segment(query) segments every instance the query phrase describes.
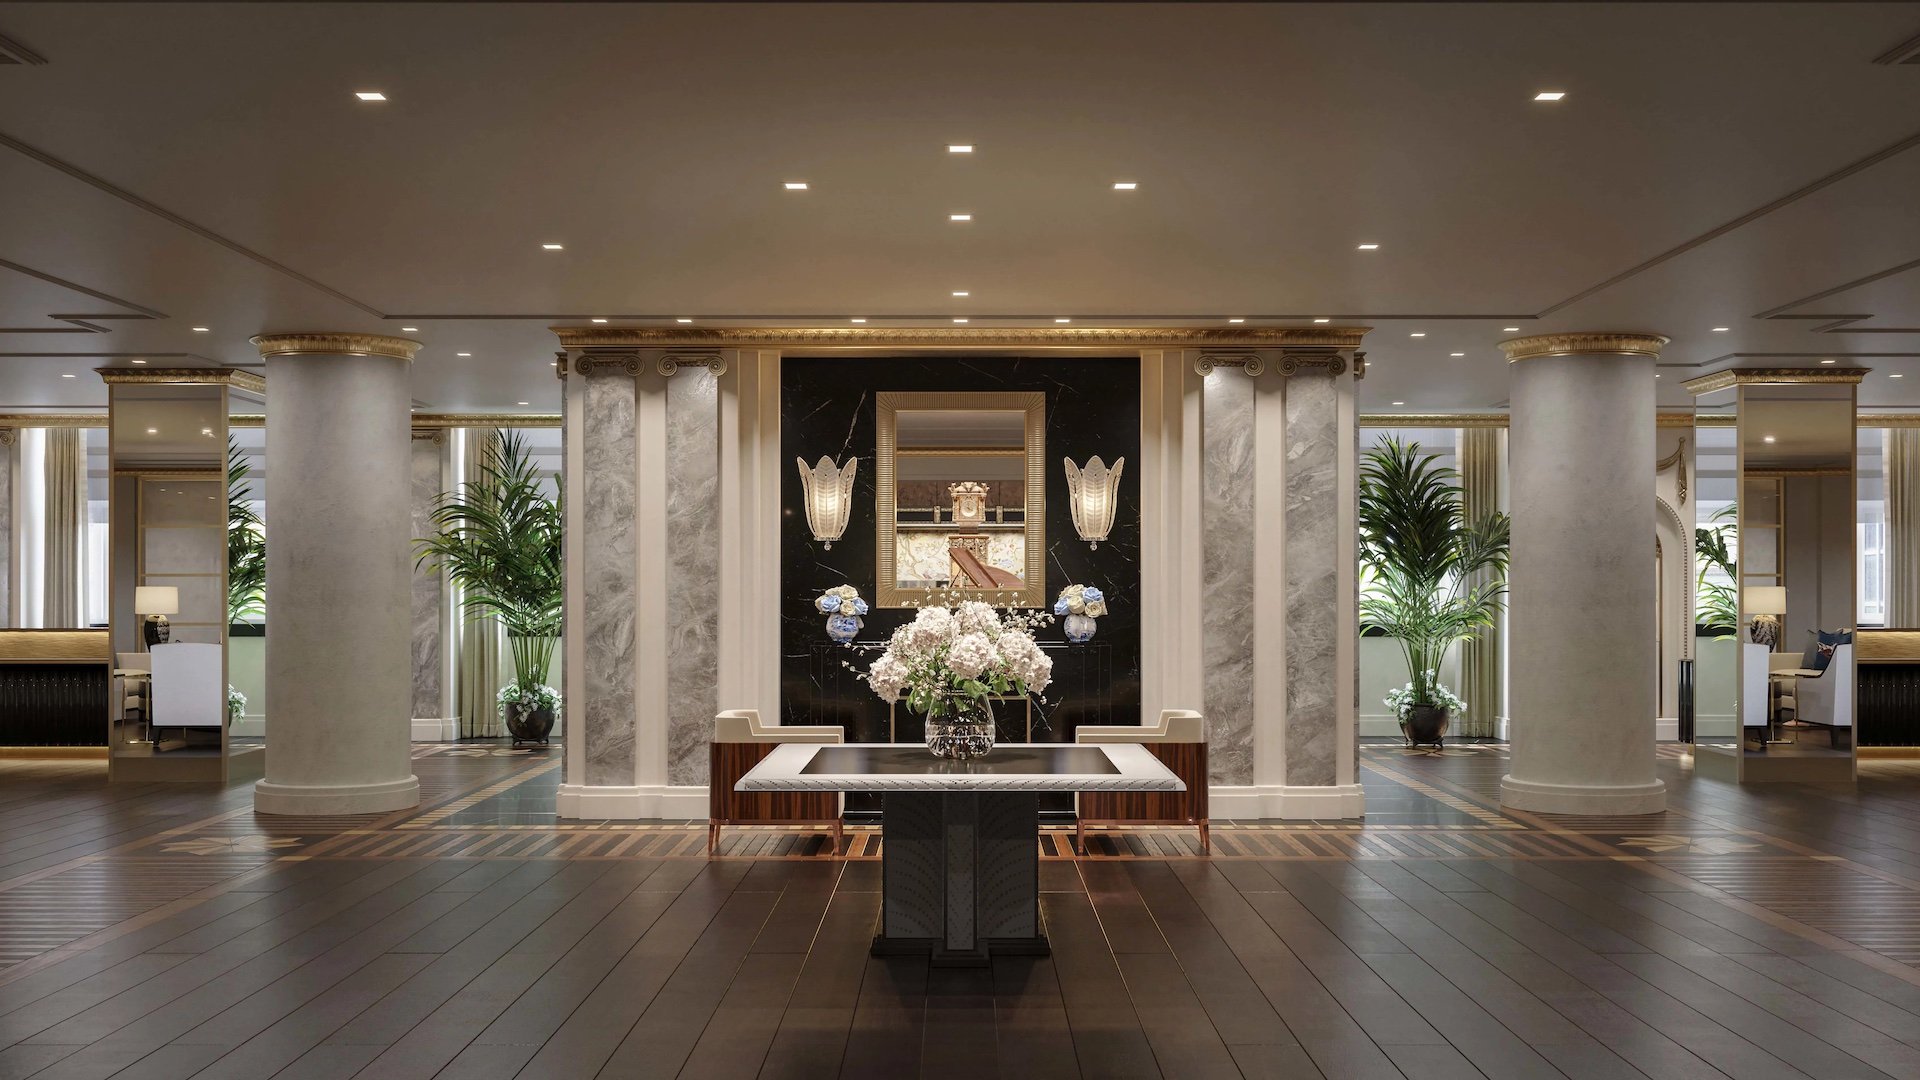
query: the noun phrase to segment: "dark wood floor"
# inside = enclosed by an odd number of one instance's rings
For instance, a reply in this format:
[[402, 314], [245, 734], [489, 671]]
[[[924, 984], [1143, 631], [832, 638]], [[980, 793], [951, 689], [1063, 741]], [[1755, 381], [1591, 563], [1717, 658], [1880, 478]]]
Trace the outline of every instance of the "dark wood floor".
[[704, 826], [556, 823], [550, 815], [558, 755], [436, 745], [417, 753], [423, 805], [388, 817], [294, 821], [252, 815], [248, 789], [105, 784], [99, 763], [0, 762], [0, 1078], [194, 1077], [998, 1077], [1920, 1077], [1920, 764], [1867, 763], [1859, 787], [1745, 789], [1694, 779], [1677, 747], [1662, 750], [1674, 808], [1650, 817], [1572, 820], [1499, 811], [1500, 747], [1462, 747], [1434, 757], [1369, 746], [1367, 823], [1220, 823], [1210, 859], [1180, 829], [1107, 833], [1080, 859], [1052, 834], [1043, 843], [1043, 906], [1054, 955], [958, 973], [866, 954], [879, 902], [876, 834], [854, 830], [850, 854], [837, 857], [810, 831], [733, 830], [719, 859], [704, 858]]

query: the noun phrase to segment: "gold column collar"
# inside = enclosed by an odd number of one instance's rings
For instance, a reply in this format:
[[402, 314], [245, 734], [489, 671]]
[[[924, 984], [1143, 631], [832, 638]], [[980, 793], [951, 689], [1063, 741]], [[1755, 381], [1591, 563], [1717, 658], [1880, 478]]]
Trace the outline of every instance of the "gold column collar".
[[1643, 332], [1579, 332], [1527, 336], [1500, 342], [1499, 346], [1511, 362], [1535, 358], [1584, 355], [1622, 355], [1643, 356], [1657, 359], [1661, 349], [1671, 340], [1666, 336]]
[[412, 361], [423, 343], [412, 339], [377, 334], [320, 332], [255, 335], [250, 341], [259, 349], [262, 357], [312, 355], [355, 356], [377, 356]]

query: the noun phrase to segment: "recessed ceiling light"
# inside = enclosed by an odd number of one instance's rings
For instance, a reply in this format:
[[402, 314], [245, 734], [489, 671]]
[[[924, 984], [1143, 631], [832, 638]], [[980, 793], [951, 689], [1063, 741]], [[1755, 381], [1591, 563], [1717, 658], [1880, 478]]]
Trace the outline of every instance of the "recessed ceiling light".
[[361, 91], [355, 93], [355, 97], [359, 100], [365, 102], [383, 102], [387, 100], [386, 96], [383, 92], [375, 91]]
[[788, 181], [783, 183], [783, 187], [787, 190], [792, 191], [803, 191], [808, 190], [808, 183], [803, 181]]
[[413, 333], [418, 332], [418, 327], [402, 327], [402, 332]]
[[951, 296], [958, 298], [965, 298], [970, 295], [970, 291], [961, 290], [959, 291], [952, 291]]
[[695, 321], [691, 318], [682, 317], [676, 319], [676, 322], [680, 324], [689, 324]]
[[1903, 377], [1903, 373], [1890, 373], [1888, 377], [1891, 378], [1899, 378]]
[[961, 317], [959, 318], [954, 318], [953, 322], [957, 324], [963, 324], [969, 321], [967, 318]]
[[1654, 378], [1658, 379], [1661, 377], [1660, 373], [1655, 372], [1657, 373], [1654, 374]]
[[1426, 332], [1411, 332], [1409, 337], [1416, 338], [1422, 338], [1426, 336]]
[[470, 352], [457, 352], [456, 355], [458, 357], [471, 357], [473, 354]]
[[519, 406], [526, 406], [530, 405], [530, 401], [519, 401], [515, 403]]
[[973, 216], [969, 213], [954, 213], [949, 215], [950, 222], [962, 223], [971, 221]]
[[158, 434], [158, 428], [150, 428], [145, 429], [147, 434], [152, 435]]
[[1765, 435], [1762, 442], [1771, 444], [1776, 442], [1776, 437], [1772, 435]]
[[204, 427], [199, 431], [203, 436], [210, 437], [215, 433], [211, 427]]
[[854, 317], [849, 320], [856, 324], [862, 324], [866, 323], [867, 319], [863, 317]]
[[130, 362], [135, 365], [145, 365], [149, 362], [144, 359], [135, 359]]
[[1314, 318], [1312, 321], [1317, 324], [1325, 324], [1331, 322], [1330, 318]]
[[1053, 320], [1057, 324], [1066, 324], [1071, 322], [1071, 318], [1057, 318]]
[[563, 245], [558, 243], [543, 243], [541, 246], [543, 250], [554, 251], [564, 250]]
[[608, 322], [608, 319], [604, 318], [592, 318], [590, 321], [595, 324], [604, 324]]
[[1452, 357], [1464, 357], [1466, 353], [1462, 352], [1451, 352], [1449, 355]]
[[973, 152], [974, 148], [972, 144], [949, 144], [947, 148], [949, 153], [960, 154], [969, 154]]
[[191, 328], [193, 332], [202, 333], [210, 332], [210, 328], [203, 326], [196, 326]]
[[1520, 331], [1520, 327], [1503, 327], [1501, 331], [1509, 333], [1515, 333]]
[[1238, 317], [1227, 319], [1228, 323], [1237, 324], [1244, 323], [1246, 319]]
[[1390, 403], [1394, 406], [1403, 406], [1407, 403], [1404, 401], [1393, 401]]
[[1730, 328], [1723, 326], [1712, 327], [1712, 332], [1720, 333], [1723, 332], [1728, 332]]
[[1138, 187], [1137, 182], [1127, 181], [1119, 181], [1113, 183], [1113, 190], [1134, 190]]
[[1823, 365], [1832, 365], [1837, 363], [1836, 359], [1828, 358], [1830, 359], [1824, 359], [1819, 362]]
[[1537, 93], [1534, 97], [1534, 101], [1551, 102], [1562, 100], [1566, 95], [1564, 91], [1543, 91]]
[[77, 377], [77, 375], [73, 373], [62, 373], [61, 378], [72, 379]]
[[1365, 251], [1376, 250], [1381, 246], [1377, 243], [1362, 243], [1357, 245], [1357, 249]]

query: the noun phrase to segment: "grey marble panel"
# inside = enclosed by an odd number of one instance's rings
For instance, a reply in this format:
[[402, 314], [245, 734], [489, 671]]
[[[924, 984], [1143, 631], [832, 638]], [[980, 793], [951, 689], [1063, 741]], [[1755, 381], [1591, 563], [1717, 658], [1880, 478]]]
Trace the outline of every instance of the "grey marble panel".
[[17, 447], [18, 429], [10, 429], [11, 441], [0, 442], [0, 626], [10, 626], [10, 589], [12, 558], [11, 542], [12, 530], [12, 459]]
[[717, 377], [705, 369], [682, 369], [668, 380], [667, 416], [668, 644], [668, 784], [700, 785], [708, 782], [710, 763], [708, 745], [717, 709], [717, 652], [718, 516], [719, 510]]
[[575, 497], [581, 498], [584, 529], [584, 679], [586, 699], [579, 736], [584, 739], [585, 784], [595, 786], [629, 786], [635, 784], [635, 616], [636, 502], [635, 379], [625, 373], [584, 376], [584, 484]]
[[1334, 379], [1309, 370], [1288, 380], [1285, 399], [1286, 445], [1285, 495], [1286, 659], [1286, 785], [1324, 786], [1335, 784], [1338, 730], [1335, 691], [1338, 673], [1337, 472], [1340, 452], [1337, 391]]
[[[443, 714], [443, 650], [441, 608], [443, 600], [443, 580], [439, 570], [416, 568], [411, 580], [412, 718], [441, 718]], [[431, 535], [436, 530], [430, 516], [442, 488], [442, 456], [445, 436], [435, 440], [417, 439], [411, 443], [410, 468], [410, 502], [411, 536], [416, 539]]]
[[1253, 380], [1235, 369], [1220, 369], [1205, 380], [1202, 482], [1202, 646], [1204, 661], [1204, 710], [1209, 722], [1211, 782], [1220, 785], [1245, 785], [1253, 783], [1254, 610], [1253, 606], [1254, 464]]

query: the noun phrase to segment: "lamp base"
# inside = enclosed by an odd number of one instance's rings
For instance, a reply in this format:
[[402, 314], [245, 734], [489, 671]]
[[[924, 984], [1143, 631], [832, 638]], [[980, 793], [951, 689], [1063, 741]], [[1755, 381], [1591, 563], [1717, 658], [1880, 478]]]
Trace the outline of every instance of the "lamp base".
[[164, 615], [155, 614], [146, 616], [143, 622], [143, 640], [149, 649], [158, 644], [168, 643], [170, 639], [170, 626], [168, 620]]

